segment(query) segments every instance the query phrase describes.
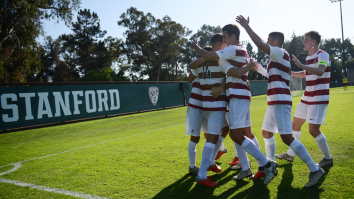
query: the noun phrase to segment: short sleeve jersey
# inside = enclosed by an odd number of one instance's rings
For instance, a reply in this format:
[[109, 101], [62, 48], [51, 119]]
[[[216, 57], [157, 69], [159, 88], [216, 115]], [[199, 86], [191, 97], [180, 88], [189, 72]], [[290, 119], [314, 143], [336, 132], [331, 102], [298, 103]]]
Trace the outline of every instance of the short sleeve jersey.
[[[249, 56], [246, 49], [243, 45], [239, 44], [237, 45], [230, 45], [224, 49], [216, 52], [218, 55], [220, 60], [219, 63], [222, 71], [226, 74], [230, 68], [238, 66], [245, 66], [248, 61], [249, 63]], [[227, 76], [226, 83], [226, 90], [228, 99], [234, 98], [251, 100], [251, 94], [250, 90], [247, 85], [248, 76], [248, 72], [240, 78], [236, 78], [230, 75]]]
[[288, 53], [285, 49], [277, 47], [270, 46], [270, 57], [269, 62], [267, 67], [268, 81], [267, 97], [268, 105], [281, 104], [292, 105], [292, 99], [289, 87], [289, 83], [291, 74], [290, 58]]
[[307, 71], [306, 72], [306, 87], [304, 95], [302, 98], [301, 102], [309, 105], [322, 104], [328, 104], [329, 102], [329, 98], [330, 76], [331, 66], [329, 54], [324, 51], [319, 49], [314, 55], [306, 57], [305, 65], [311, 67], [317, 68], [319, 64], [319, 62], [323, 61], [327, 63], [327, 66], [324, 72], [321, 76], [318, 76], [314, 74], [312, 74]]

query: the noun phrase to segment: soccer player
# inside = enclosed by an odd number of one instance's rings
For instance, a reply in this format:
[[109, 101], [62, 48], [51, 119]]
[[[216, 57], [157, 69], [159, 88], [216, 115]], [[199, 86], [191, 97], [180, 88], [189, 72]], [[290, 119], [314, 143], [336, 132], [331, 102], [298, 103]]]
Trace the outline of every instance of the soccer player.
[[349, 89], [347, 87], [348, 80], [344, 75], [343, 77], [343, 81], [342, 79], [343, 83], [344, 91]]
[[[247, 85], [247, 76], [245, 74], [251, 69], [249, 63], [244, 67], [237, 68], [233, 67], [226, 72], [230, 74], [227, 79], [227, 94], [229, 101], [229, 118], [230, 138], [240, 146], [239, 148], [244, 150], [260, 161], [262, 165], [265, 165], [265, 178], [264, 183], [268, 184], [272, 179], [277, 166], [277, 162], [268, 160], [266, 156], [259, 149], [252, 140], [245, 136], [243, 133], [245, 127], [250, 127], [250, 104], [251, 94]], [[224, 42], [228, 45], [225, 49], [214, 52], [208, 52], [199, 47], [197, 41], [196, 41], [191, 44], [191, 48], [195, 50], [199, 56], [201, 56], [205, 61], [221, 59], [219, 60], [227, 63], [227, 60], [236, 62], [240, 62], [240, 57], [244, 58], [240, 65], [244, 65], [247, 59], [248, 55], [244, 47], [239, 42], [239, 38], [240, 32], [238, 27], [232, 23], [223, 27], [223, 36]], [[234, 176], [233, 180], [238, 180], [252, 175], [252, 171], [249, 169], [243, 172], [241, 171], [238, 176]], [[243, 168], [247, 163], [241, 161], [241, 150], [237, 149], [238, 155]], [[232, 74], [236, 69], [238, 73]], [[234, 79], [234, 75], [239, 76]], [[251, 65], [256, 63], [254, 61]]]
[[[331, 69], [330, 64], [330, 58], [328, 54], [318, 48], [321, 39], [321, 35], [315, 31], [306, 32], [303, 43], [304, 50], [309, 52], [304, 65], [293, 55], [293, 60], [298, 67], [303, 69], [303, 71], [297, 72], [292, 72], [291, 75], [298, 78], [306, 78], [306, 87], [304, 95], [295, 112], [293, 120], [293, 133], [297, 139], [300, 139], [301, 133], [301, 128], [306, 120], [309, 124], [309, 131], [316, 141], [318, 146], [323, 154], [323, 159], [316, 164], [321, 167], [333, 164], [333, 159], [330, 154], [326, 139], [320, 129], [321, 124], [324, 124], [329, 100], [330, 73]], [[291, 162], [294, 160], [294, 151], [290, 148], [288, 152], [275, 156], [278, 158], [287, 160]]]
[[317, 165], [313, 160], [304, 145], [292, 135], [292, 123], [291, 118], [292, 104], [292, 100], [290, 92], [289, 85], [291, 67], [289, 54], [282, 48], [284, 40], [284, 35], [280, 32], [270, 32], [267, 43], [264, 43], [258, 35], [253, 31], [249, 25], [249, 17], [247, 20], [241, 15], [237, 16], [236, 20], [246, 31], [257, 47], [270, 56], [269, 62], [266, 70], [260, 65], [256, 66], [257, 71], [267, 77], [268, 77], [268, 85], [267, 96], [268, 106], [265, 115], [262, 128], [262, 132], [265, 142], [267, 157], [273, 161], [275, 158], [275, 147], [274, 133], [279, 132], [283, 142], [289, 146], [290, 148], [294, 150], [295, 154], [299, 156], [301, 160], [306, 163], [310, 170], [309, 182], [304, 186], [307, 187], [315, 185], [320, 178], [325, 174], [324, 170]]

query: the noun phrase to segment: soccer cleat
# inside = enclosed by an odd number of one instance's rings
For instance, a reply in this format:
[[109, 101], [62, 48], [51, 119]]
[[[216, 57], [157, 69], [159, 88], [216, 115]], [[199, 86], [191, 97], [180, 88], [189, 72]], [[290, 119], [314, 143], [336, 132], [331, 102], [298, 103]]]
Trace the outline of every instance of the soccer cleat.
[[238, 181], [238, 180], [242, 180], [243, 178], [252, 177], [252, 173], [251, 169], [249, 169], [245, 171], [242, 170], [238, 175], [234, 176], [233, 175], [233, 180]]
[[194, 174], [197, 175], [199, 171], [199, 168], [196, 166], [192, 167], [194, 168], [189, 167], [189, 172], [190, 174]]
[[333, 164], [333, 157], [331, 157], [331, 159], [322, 158], [317, 164], [319, 167], [322, 167]]
[[[239, 164], [235, 165], [234, 164], [231, 168], [231, 170], [241, 170], [242, 168], [242, 166], [240, 162]], [[251, 164], [252, 163], [248, 162], [250, 167], [251, 167]]]
[[319, 168], [319, 170], [315, 172], [311, 172], [309, 176], [309, 180], [307, 184], [306, 183], [305, 187], [310, 187], [315, 185], [318, 181], [318, 180], [324, 176], [325, 176], [325, 171], [321, 168]]
[[205, 179], [199, 179], [198, 175], [196, 178], [196, 182], [205, 186], [210, 187], [214, 187], [218, 185], [218, 183], [216, 182], [212, 182], [210, 178], [208, 177]]
[[282, 154], [275, 154], [275, 157], [279, 159], [288, 160], [286, 161], [293, 162], [294, 160], [294, 156], [292, 156], [288, 155], [286, 152]]
[[208, 169], [206, 170], [211, 171], [218, 173], [221, 173], [222, 172], [221, 167], [220, 167], [215, 163], [214, 165], [210, 165]]
[[227, 149], [225, 148], [226, 149], [222, 151], [218, 151], [218, 153], [216, 157], [215, 156], [215, 160], [219, 159], [223, 154], [227, 153]]
[[239, 160], [239, 159], [240, 158], [236, 157], [228, 164], [231, 165], [236, 165], [240, 163]]
[[260, 178], [265, 176], [265, 173], [263, 169], [263, 171], [259, 171], [259, 169], [255, 175], [253, 175], [253, 180], [255, 180], [260, 179]]
[[278, 166], [276, 162], [272, 160], [269, 160], [270, 164], [271, 164], [270, 167], [267, 168], [267, 167], [264, 168], [265, 174], [264, 184], [268, 184], [273, 178], [273, 176], [277, 169], [277, 165]]

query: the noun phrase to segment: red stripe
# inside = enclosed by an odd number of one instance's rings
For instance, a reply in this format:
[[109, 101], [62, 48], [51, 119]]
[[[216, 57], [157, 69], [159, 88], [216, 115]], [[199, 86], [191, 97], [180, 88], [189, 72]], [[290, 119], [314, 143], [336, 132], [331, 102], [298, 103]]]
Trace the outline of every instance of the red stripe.
[[330, 78], [321, 78], [319, 79], [306, 81], [306, 85], [308, 86], [312, 86], [320, 84], [329, 84], [330, 82]]
[[[329, 66], [327, 67], [326, 68], [324, 72], [331, 72], [331, 67]], [[311, 73], [310, 73], [307, 71], [306, 70], [306, 75], [316, 75]]]
[[285, 104], [286, 105], [292, 105], [292, 101], [271, 101], [267, 103], [269, 104], [268, 105]]
[[234, 60], [226, 60], [229, 61], [230, 64], [237, 68], [240, 67], [244, 66], [245, 64], [246, 66], [246, 63], [238, 62]]
[[305, 60], [305, 65], [308, 65], [313, 64], [318, 62], [318, 57], [316, 57], [316, 58], [308, 60]]
[[[211, 77], [209, 78], [208, 74], [208, 72], [204, 72], [205, 74], [204, 73], [205, 78], [208, 78], [210, 79], [210, 78], [221, 78], [226, 76], [224, 73], [220, 72], [210, 72], [210, 76]], [[198, 74], [198, 77], [201, 79], [203, 79], [203, 72], [202, 72]]]
[[329, 101], [318, 101], [310, 102], [302, 100], [300, 101], [303, 103], [309, 105], [325, 104], [329, 104]]
[[229, 100], [233, 98], [242, 99], [252, 100], [251, 99], [251, 97], [249, 96], [238, 95], [230, 94], [231, 95], [227, 96], [228, 101]]
[[225, 101], [226, 103], [227, 98], [226, 100], [226, 95], [221, 95], [215, 98], [212, 96], [202, 96], [202, 101], [204, 102], [209, 101], [207, 102], [212, 102]]
[[278, 81], [285, 82], [288, 87], [289, 85], [289, 80], [287, 80], [281, 77], [283, 76], [280, 75], [271, 75], [269, 78], [268, 83], [275, 81]]
[[275, 88], [271, 89], [268, 89], [267, 91], [267, 95], [283, 94], [291, 95], [290, 90], [287, 88]]
[[220, 83], [214, 83], [216, 84], [211, 84], [201, 85], [201, 90], [210, 90], [215, 87], [217, 87], [221, 85]]
[[277, 62], [275, 62], [271, 61], [268, 66], [268, 73], [270, 69], [275, 68], [286, 73], [289, 73], [290, 72], [290, 68], [285, 66], [284, 65]]
[[202, 101], [202, 95], [197, 94], [195, 93], [191, 93], [190, 99], [191, 98], [195, 99], [201, 101]]
[[188, 103], [188, 106], [199, 109], [203, 109], [204, 108], [190, 103]]
[[200, 83], [198, 82], [194, 82], [192, 85], [192, 87], [199, 88], [200, 90]]
[[314, 96], [329, 95], [329, 91], [328, 89], [326, 90], [320, 90], [312, 91], [308, 92], [310, 91], [305, 91], [304, 96], [312, 97]]
[[243, 81], [247, 81], [248, 79], [248, 75], [244, 75], [240, 77]]
[[232, 88], [235, 89], [245, 89], [250, 91], [249, 87], [241, 83], [237, 83], [229, 82], [226, 84], [226, 89]]
[[203, 110], [206, 111], [226, 111], [226, 107], [222, 107], [210, 108], [203, 107]]
[[243, 50], [236, 50], [236, 56], [248, 57], [247, 51]]
[[284, 52], [283, 60], [284, 58], [286, 61], [290, 61], [290, 58], [288, 54]]

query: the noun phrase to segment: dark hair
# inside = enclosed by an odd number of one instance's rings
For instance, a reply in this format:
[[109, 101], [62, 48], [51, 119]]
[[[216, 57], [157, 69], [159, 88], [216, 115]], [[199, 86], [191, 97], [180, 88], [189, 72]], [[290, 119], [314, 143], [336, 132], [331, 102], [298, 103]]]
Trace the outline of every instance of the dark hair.
[[274, 32], [269, 33], [269, 37], [273, 38], [274, 39], [278, 39], [280, 46], [281, 47], [283, 45], [284, 41], [284, 34], [282, 32], [278, 32], [274, 31]]
[[305, 36], [311, 36], [309, 37], [313, 40], [316, 40], [318, 46], [320, 43], [321, 39], [321, 35], [316, 31], [310, 31], [306, 33], [305, 32]]
[[212, 47], [215, 43], [222, 43], [223, 41], [223, 37], [221, 33], [217, 33], [213, 35], [211, 39], [211, 43]]
[[209, 52], [213, 49], [212, 48], [211, 46], [204, 46], [203, 49]]
[[233, 33], [238, 41], [239, 40], [240, 32], [240, 30], [237, 25], [233, 24], [227, 24], [229, 25], [225, 25], [222, 29], [222, 31], [226, 31], [228, 35], [229, 36], [231, 37]]

